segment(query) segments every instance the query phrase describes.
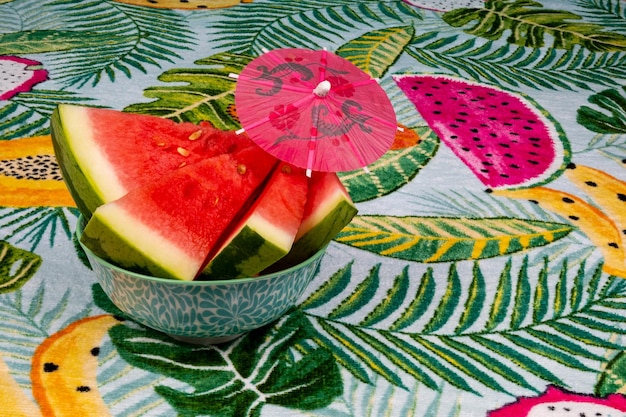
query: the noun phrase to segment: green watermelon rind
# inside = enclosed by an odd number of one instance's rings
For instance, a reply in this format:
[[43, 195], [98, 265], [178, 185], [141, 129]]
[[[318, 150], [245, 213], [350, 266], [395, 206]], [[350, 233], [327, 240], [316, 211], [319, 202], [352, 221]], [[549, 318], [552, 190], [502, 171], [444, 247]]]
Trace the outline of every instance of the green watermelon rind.
[[572, 155], [571, 145], [565, 131], [559, 122], [541, 105], [534, 99], [525, 93], [508, 90], [500, 87], [502, 90], [518, 96], [532, 104], [539, 114], [547, 119], [554, 130], [561, 146], [560, 152], [562, 152], [563, 160], [559, 167], [553, 170], [550, 174], [526, 184], [521, 184], [517, 187], [507, 187], [510, 189], [526, 189], [544, 185], [552, 182], [558, 178], [564, 173], [571, 161]]
[[268, 267], [283, 257], [290, 251], [291, 243], [287, 245], [279, 237], [280, 233], [275, 226], [270, 224], [259, 216], [254, 215], [235, 233], [233, 239], [226, 243], [204, 269], [201, 275], [201, 279], [229, 279], [255, 276]]
[[337, 235], [350, 221], [356, 214], [358, 210], [350, 198], [345, 193], [337, 192], [332, 199], [328, 199], [324, 207], [317, 211], [316, 216], [319, 220], [314, 222], [308, 230], [306, 230], [297, 238], [288, 254], [272, 265], [265, 272], [272, 272], [287, 268], [304, 261], [315, 253], [321, 248], [329, 244]]
[[[180, 279], [181, 273], [181, 267], [190, 266], [194, 263], [183, 255], [176, 253], [175, 248], [169, 245], [168, 256], [158, 258], [165, 262], [154, 261], [155, 258], [136, 248], [143, 246], [147, 242], [158, 242], [160, 238], [158, 234], [136, 221], [132, 215], [118, 209], [112, 205], [104, 205], [94, 212], [83, 231], [80, 242], [91, 250], [94, 254], [103, 259], [116, 259], [116, 266], [142, 274], [151, 275], [156, 277]], [[120, 234], [117, 230], [124, 230], [124, 235]], [[194, 272], [186, 275], [195, 276]]]
[[66, 134], [70, 130], [66, 130], [61, 113], [63, 107], [59, 106], [53, 112], [51, 118], [51, 135], [53, 147], [57, 159], [66, 185], [78, 209], [85, 218], [89, 219], [96, 208], [104, 203], [104, 199], [101, 194], [95, 190], [83, 168], [78, 160], [71, 157], [75, 152], [74, 146], [76, 142], [69, 139]]

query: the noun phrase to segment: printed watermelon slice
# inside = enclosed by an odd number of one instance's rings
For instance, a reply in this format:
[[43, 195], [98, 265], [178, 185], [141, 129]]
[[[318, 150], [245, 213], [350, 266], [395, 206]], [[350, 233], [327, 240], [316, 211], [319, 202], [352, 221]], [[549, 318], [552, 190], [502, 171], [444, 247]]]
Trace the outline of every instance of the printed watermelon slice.
[[307, 201], [302, 222], [297, 232], [293, 246], [289, 253], [270, 267], [266, 272], [272, 272], [287, 268], [304, 261], [329, 243], [352, 219], [356, 215], [357, 210], [347, 191], [336, 174], [331, 172], [313, 172], [310, 180]]
[[569, 162], [570, 152], [569, 143], [562, 129], [556, 121], [549, 119], [546, 112], [529, 98], [518, 94], [514, 94], [495, 87], [444, 75], [400, 75], [392, 77], [439, 138], [467, 165], [477, 178], [490, 188], [537, 185], [549, 182], [561, 174]]
[[278, 161], [255, 145], [234, 152], [220, 155], [169, 172], [147, 184], [134, 188], [122, 197], [97, 208], [84, 230], [81, 241], [97, 255], [123, 268], [160, 277], [193, 281], [202, 270], [208, 255], [219, 241], [231, 222], [236, 221], [248, 203], [254, 200], [257, 192]]
[[54, 149], [67, 185], [79, 209], [87, 219], [98, 206], [121, 197], [134, 187], [151, 182], [165, 173], [210, 157], [232, 151], [238, 146], [247, 146], [250, 141], [246, 136], [237, 137], [235, 133], [218, 130], [208, 123], [197, 125], [190, 123], [179, 123], [154, 116], [125, 113], [119, 111], [72, 105], [59, 105], [52, 115], [51, 130]]
[[548, 386], [546, 390], [542, 395], [535, 397], [521, 397], [515, 402], [488, 413], [488, 417], [584, 417], [591, 417], [600, 416], [605, 417], [616, 416], [624, 416], [626, 412], [626, 397], [620, 394], [611, 394], [606, 397], [598, 397], [590, 395], [580, 394], [566, 391], [554, 386]]
[[291, 248], [301, 223], [307, 198], [308, 180], [304, 170], [282, 162], [274, 171], [254, 205], [218, 250], [216, 255], [210, 256], [211, 260], [202, 272], [202, 279], [225, 279], [255, 276], [287, 254]]

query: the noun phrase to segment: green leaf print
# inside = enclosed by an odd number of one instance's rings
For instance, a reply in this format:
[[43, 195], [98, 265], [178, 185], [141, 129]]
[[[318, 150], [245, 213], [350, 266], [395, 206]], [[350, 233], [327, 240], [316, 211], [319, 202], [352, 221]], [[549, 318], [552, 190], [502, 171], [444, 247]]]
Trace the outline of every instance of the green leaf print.
[[135, 104], [124, 109], [129, 112], [148, 114], [172, 119], [178, 122], [186, 121], [196, 123], [203, 121], [209, 121], [216, 127], [224, 130], [240, 128], [238, 120], [234, 111], [234, 93], [236, 82], [229, 74], [238, 74], [253, 57], [228, 53], [222, 53], [194, 62], [200, 67], [189, 69], [171, 69], [158, 76], [160, 81], [174, 84], [145, 88], [144, 93], [145, 97], [157, 99], [151, 102]]
[[16, 247], [5, 241], [0, 241], [0, 294], [15, 291], [27, 282], [36, 272], [42, 262], [42, 258], [34, 253]]
[[[578, 109], [577, 118], [577, 122], [593, 132], [612, 134], [626, 134], [626, 95], [615, 89], [609, 89], [590, 96], [588, 100], [591, 103], [596, 105], [606, 111], [599, 111], [588, 106], [582, 106]], [[622, 88], [626, 93], [626, 86]]]
[[[563, 386], [563, 381], [550, 369], [552, 364], [592, 373], [599, 368], [589, 362], [604, 363], [606, 349], [621, 349], [619, 340], [611, 341], [610, 334], [626, 335], [621, 314], [625, 306], [621, 300], [626, 294], [626, 284], [623, 279], [602, 274], [602, 264], [589, 268], [582, 261], [574, 271], [567, 259], [553, 264], [546, 256], [533, 264], [524, 256], [521, 260], [511, 256], [499, 270], [473, 262], [471, 269], [471, 280], [466, 280], [467, 268], [461, 273], [462, 263], [450, 264], [445, 274], [428, 267], [422, 275], [405, 267], [399, 274], [383, 279], [378, 263], [363, 279], [352, 274], [352, 263], [345, 266], [332, 285], [323, 284], [310, 296], [316, 300], [314, 309], [307, 309], [308, 300], [304, 299], [302, 312], [312, 323], [318, 334], [310, 339], [334, 354], [335, 361], [360, 380], [367, 383], [379, 376], [399, 387], [405, 386], [407, 376], [435, 390], [444, 382], [460, 389], [480, 395], [485, 389], [508, 393], [511, 383], [532, 391], [538, 391], [534, 378]], [[346, 303], [350, 314], [324, 314], [323, 311], [337, 312]], [[489, 284], [485, 277], [487, 273], [500, 275], [500, 280]], [[337, 291], [345, 287], [347, 280], [353, 285], [354, 291]], [[505, 319], [520, 311], [508, 324]], [[575, 285], [564, 285], [568, 277]], [[556, 274], [546, 274], [546, 270], [556, 270]], [[392, 323], [388, 324], [390, 317], [397, 317]]]
[[530, 0], [490, 0], [485, 3], [485, 8], [473, 8], [457, 9], [444, 14], [443, 19], [449, 24], [455, 27], [462, 27], [467, 25], [471, 22], [476, 22], [472, 27], [465, 29], [466, 33], [492, 40], [499, 39], [506, 33], [510, 33], [506, 41], [513, 44], [538, 48], [545, 45], [545, 36], [550, 35], [553, 40], [552, 47], [560, 49], [571, 49], [574, 45], [579, 44], [591, 51], [601, 52], [608, 51], [626, 51], [626, 36], [615, 32], [605, 31], [603, 27], [596, 24], [583, 22], [581, 16], [565, 10], [544, 9], [541, 3]]
[[380, 78], [386, 73], [388, 68], [397, 60], [411, 40], [415, 31], [413, 26], [403, 26], [401, 27], [392, 27], [372, 31], [350, 41], [337, 49], [336, 53], [351, 62], [374, 78]]
[[68, 50], [76, 48], [85, 48], [97, 46], [103, 44], [113, 45], [128, 42], [133, 39], [128, 36], [112, 36], [108, 33], [59, 30], [34, 30], [30, 31], [25, 31], [0, 34], [0, 55], [23, 54], [33, 54]]
[[285, 47], [299, 47], [313, 49], [320, 49], [331, 44], [343, 44], [347, 33], [353, 37], [379, 29], [401, 25], [407, 26], [414, 22], [419, 22], [423, 19], [421, 10], [411, 6], [402, 1], [366, 1], [356, 2], [352, 0], [302, 0], [295, 2], [287, 2], [280, 0], [271, 0], [260, 3], [254, 2], [243, 8], [232, 8], [223, 12], [221, 20], [212, 26], [213, 40], [217, 46], [225, 48], [234, 53], [255, 54], [264, 49], [270, 50]]
[[569, 225], [539, 221], [507, 218], [479, 218], [415, 217], [410, 216], [400, 217], [377, 215], [362, 215], [354, 218], [336, 237], [336, 241], [381, 255], [401, 259], [427, 263], [496, 257], [549, 244], [569, 234], [573, 229]]
[[[310, 410], [325, 407], [336, 397], [342, 394], [343, 387], [338, 367], [331, 354], [322, 348], [313, 349], [296, 356], [293, 349], [299, 343], [311, 337], [313, 331], [305, 318], [297, 313], [286, 316], [277, 323], [251, 332], [230, 343], [203, 347], [172, 343], [168, 337], [156, 331], [120, 326], [111, 329], [110, 336], [119, 354], [131, 365], [184, 382], [190, 386], [191, 390], [180, 390], [164, 385], [159, 385], [154, 388], [181, 416], [195, 416], [208, 415], [229, 417], [250, 416], [260, 416], [263, 405], [270, 404], [301, 410]], [[230, 401], [224, 402], [226, 396]]]

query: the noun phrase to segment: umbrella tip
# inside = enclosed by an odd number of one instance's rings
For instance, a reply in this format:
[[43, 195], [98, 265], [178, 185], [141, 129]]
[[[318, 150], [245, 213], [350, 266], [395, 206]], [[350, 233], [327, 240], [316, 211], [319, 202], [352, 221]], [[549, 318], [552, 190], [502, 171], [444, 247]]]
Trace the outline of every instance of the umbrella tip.
[[313, 91], [313, 93], [319, 97], [324, 97], [327, 95], [331, 88], [331, 83], [327, 80], [323, 80], [325, 81], [322, 81], [317, 85]]

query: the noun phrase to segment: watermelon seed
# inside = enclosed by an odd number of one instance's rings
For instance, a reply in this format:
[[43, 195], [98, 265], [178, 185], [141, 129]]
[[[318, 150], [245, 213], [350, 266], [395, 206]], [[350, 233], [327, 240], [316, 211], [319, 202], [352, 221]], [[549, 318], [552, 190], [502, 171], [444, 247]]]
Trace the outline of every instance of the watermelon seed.
[[514, 157], [513, 155], [509, 153], [505, 153], [504, 156], [508, 158], [512, 158]]
[[200, 138], [202, 134], [202, 130], [198, 130], [194, 132], [188, 137], [189, 140], [194, 141]]
[[185, 157], [186, 157], [191, 153], [188, 150], [182, 147], [178, 147], [177, 150], [177, 152], [181, 155]]
[[480, 137], [473, 137], [472, 140], [475, 141], [480, 141], [481, 140]]
[[506, 148], [510, 148], [510, 145], [506, 143], [499, 143], [500, 146]]
[[591, 187], [597, 187], [597, 184], [595, 182], [591, 181], [586, 181], [585, 184]]
[[460, 126], [456, 124], [451, 124], [450, 127], [455, 128], [459, 128]]
[[533, 165], [538, 165], [539, 163], [538, 161], [532, 160], [527, 160], [527, 162]]
[[485, 148], [485, 145], [476, 145], [476, 148], [481, 149]]
[[616, 249], [619, 249], [619, 245], [618, 244], [614, 242], [611, 242], [607, 245], [614, 248]]
[[617, 195], [619, 200], [622, 201], [626, 201], [626, 195], [621, 193], [618, 193]]
[[573, 204], [575, 201], [567, 197], [563, 197], [565, 198], [562, 198], [562, 201], [568, 204]]
[[579, 220], [579, 217], [577, 216], [571, 215], [569, 216], [568, 217], [568, 218], [575, 221]]

